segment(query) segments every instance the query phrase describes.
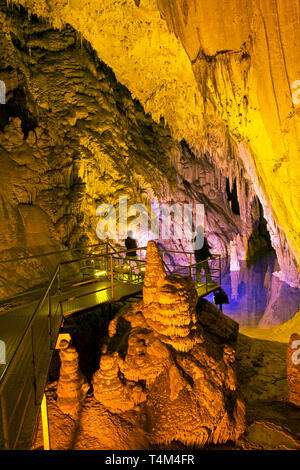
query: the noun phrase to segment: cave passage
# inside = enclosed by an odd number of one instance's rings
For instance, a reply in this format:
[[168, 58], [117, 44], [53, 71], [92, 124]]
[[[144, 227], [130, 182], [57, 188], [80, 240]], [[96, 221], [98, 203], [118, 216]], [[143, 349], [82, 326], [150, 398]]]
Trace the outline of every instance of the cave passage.
[[[300, 295], [299, 114], [292, 92], [299, 72], [293, 47], [300, 51], [300, 1], [219, 0], [190, 2], [185, 0], [112, 0], [90, 1], [0, 0], [0, 319], [0, 449], [48, 448], [44, 420], [48, 411], [53, 448], [66, 450], [149, 449], [187, 450], [218, 448], [253, 450], [300, 448], [299, 422], [300, 370], [293, 357], [294, 341], [299, 342]], [[194, 246], [199, 226], [204, 228], [204, 248]], [[224, 290], [229, 300], [221, 308], [216, 298]]]

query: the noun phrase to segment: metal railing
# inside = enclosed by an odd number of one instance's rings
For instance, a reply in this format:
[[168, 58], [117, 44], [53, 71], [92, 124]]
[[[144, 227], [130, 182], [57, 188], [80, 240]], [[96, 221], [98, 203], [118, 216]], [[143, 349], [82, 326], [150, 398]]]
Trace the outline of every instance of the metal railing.
[[[61, 262], [70, 258], [75, 259], [82, 257], [85, 253], [92, 254], [95, 252], [103, 252], [114, 251], [115, 247], [110, 242], [103, 242], [78, 248], [47, 252], [37, 255], [24, 256], [11, 259], [0, 260], [0, 267], [3, 266], [0, 278], [0, 292], [12, 292], [11, 295], [1, 296], [0, 301], [1, 305], [17, 300], [27, 295], [30, 295], [35, 292], [37, 293], [43, 291], [47, 285], [55, 267]], [[37, 271], [41, 274], [37, 277], [34, 275]], [[12, 279], [13, 272], [15, 280]]]
[[206, 260], [200, 261], [195, 263], [191, 262], [188, 266], [182, 266], [173, 270], [172, 274], [177, 274], [183, 276], [187, 276], [191, 277], [194, 281], [197, 287], [201, 287], [205, 286], [205, 294], [209, 293], [213, 289], [221, 287], [221, 255], [213, 255]]
[[[72, 301], [81, 298], [105, 291], [110, 291], [109, 299], [113, 299], [117, 288], [125, 284], [136, 285], [141, 285], [144, 280], [146, 262], [142, 255], [144, 251], [146, 254], [146, 247], [142, 247], [135, 250], [124, 250], [116, 251], [95, 257], [90, 257], [61, 263], [61, 292], [67, 294], [69, 290], [72, 294]], [[84, 265], [80, 268], [84, 276], [82, 280], [77, 280], [67, 284], [63, 282], [63, 277], [62, 273], [63, 267], [78, 262], [82, 264], [89, 262], [88, 266]], [[108, 281], [108, 284], [102, 287], [95, 286], [94, 290], [89, 290], [85, 292], [80, 292], [76, 295], [72, 289], [94, 284], [100, 281]], [[134, 251], [140, 255], [136, 257], [127, 256]]]
[[[97, 287], [93, 290], [73, 296], [73, 299], [82, 297], [105, 290], [111, 290], [111, 298], [113, 299], [116, 288], [125, 284], [141, 284], [143, 280], [145, 267], [145, 259], [129, 259], [122, 254], [129, 254], [124, 250], [108, 252], [112, 246], [108, 244], [106, 253], [86, 257], [59, 263], [51, 279], [49, 284], [31, 317], [24, 333], [15, 351], [0, 378], [0, 448], [9, 449], [26, 449], [30, 443], [33, 429], [32, 424], [35, 420], [41, 403], [53, 350], [55, 346], [59, 330], [63, 317], [63, 304], [68, 298], [68, 290], [103, 280], [109, 280], [109, 284], [102, 288]], [[78, 269], [73, 271], [78, 277], [74, 278], [72, 284], [64, 282], [64, 269], [76, 264]], [[93, 273], [89, 275], [87, 280], [84, 275], [85, 267], [92, 268]], [[138, 248], [137, 252], [141, 252], [147, 248]], [[67, 278], [71, 270], [67, 268]]]
[[[41, 404], [51, 359], [65, 311], [64, 306], [67, 301], [81, 299], [103, 291], [109, 291], [109, 298], [112, 302], [117, 289], [125, 284], [141, 287], [143, 283], [145, 272], [146, 246], [135, 250], [117, 250], [107, 243], [104, 250], [79, 259], [65, 261], [58, 264], [52, 277], [42, 297], [30, 318], [24, 333], [11, 358], [0, 378], [0, 449], [27, 449], [30, 445], [37, 415]], [[166, 253], [184, 253], [179, 251], [162, 250], [161, 254], [165, 266], [172, 264], [172, 274], [188, 275], [200, 282], [197, 276], [199, 265], [205, 262], [193, 263], [192, 252], [188, 253], [191, 263], [187, 266], [176, 267], [176, 263], [165, 263]], [[215, 254], [209, 262], [216, 264], [210, 267], [211, 277], [221, 285], [221, 271], [220, 256]], [[131, 251], [137, 251], [138, 257], [130, 257]], [[86, 308], [92, 306], [86, 301]]]
[[0, 448], [10, 449], [27, 448], [32, 436], [32, 420], [36, 417], [41, 401], [53, 350], [61, 322], [61, 315], [59, 299], [59, 266], [58, 266], [42, 298], [38, 304], [14, 353], [1, 378], [0, 387], [0, 415], [1, 419], [0, 428]]
[[[171, 273], [175, 271], [178, 267], [179, 266], [173, 258], [173, 256], [176, 257], [176, 255], [181, 255], [183, 254], [190, 259], [190, 264], [191, 266], [193, 264], [193, 260], [194, 252], [185, 252], [178, 250], [172, 250], [166, 249], [163, 245], [159, 244], [159, 249], [162, 259], [163, 263], [169, 273]], [[169, 262], [165, 259], [167, 258], [170, 262]]]

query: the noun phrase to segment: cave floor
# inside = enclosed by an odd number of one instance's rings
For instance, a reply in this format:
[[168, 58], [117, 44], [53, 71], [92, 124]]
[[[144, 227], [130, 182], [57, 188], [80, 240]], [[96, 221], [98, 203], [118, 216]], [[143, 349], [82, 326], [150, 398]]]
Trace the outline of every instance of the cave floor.
[[[247, 426], [246, 431], [235, 444], [229, 442], [225, 445], [208, 445], [203, 449], [212, 450], [228, 449], [245, 450], [287, 450], [300, 449], [300, 409], [288, 403], [287, 398], [286, 369], [286, 344], [275, 341], [253, 338], [240, 334], [238, 339], [237, 350], [237, 368], [238, 380], [246, 401], [247, 419]], [[69, 450], [94, 449], [92, 443], [87, 436], [78, 436], [78, 422], [74, 421], [70, 416], [63, 414], [56, 404], [56, 390], [57, 382], [48, 383], [46, 391], [51, 442], [52, 449]], [[32, 445], [32, 449], [41, 449], [43, 445], [41, 419], [39, 423]], [[181, 450], [192, 449], [179, 442], [173, 442], [168, 445], [158, 447], [163, 450]], [[105, 450], [114, 449], [114, 436], [105, 436], [102, 448], [98, 447], [94, 450]], [[97, 408], [97, 403], [93, 396], [88, 395], [84, 406]]]
[[247, 419], [247, 427], [245, 435], [239, 440], [238, 445], [242, 448], [252, 448], [272, 450], [300, 449], [300, 409], [288, 402], [286, 371], [286, 359], [287, 343], [255, 338], [240, 334], [238, 339], [237, 354], [237, 370], [239, 382], [246, 401]]

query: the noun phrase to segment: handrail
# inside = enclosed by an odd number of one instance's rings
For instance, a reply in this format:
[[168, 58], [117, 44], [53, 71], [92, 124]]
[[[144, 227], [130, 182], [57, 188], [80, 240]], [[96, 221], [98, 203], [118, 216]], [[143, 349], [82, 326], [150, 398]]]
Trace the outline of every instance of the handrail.
[[[94, 258], [99, 259], [97, 258], [108, 256], [113, 254], [111, 253], [107, 252], [109, 253], [99, 253], [98, 255], [88, 256], [90, 257], [79, 258], [72, 260], [71, 260], [60, 262], [60, 265], [65, 265], [74, 263], [78, 262], [82, 262], [90, 260]], [[145, 250], [148, 248], [146, 247], [140, 247], [140, 248], [128, 250], [124, 249], [126, 250], [115, 251], [116, 254], [123, 253], [128, 253], [137, 251], [141, 250]]]
[[[215, 287], [221, 287], [221, 255], [213, 255], [205, 260], [199, 261], [195, 263], [191, 263], [190, 265], [181, 267], [173, 271], [172, 274], [179, 274], [183, 271], [189, 271], [189, 276], [193, 278], [193, 269], [195, 269], [196, 280], [195, 278], [196, 285], [201, 285], [201, 286], [205, 285], [205, 292], [208, 293], [208, 285], [209, 283], [206, 276], [207, 274], [205, 271], [205, 277], [206, 281], [202, 282], [197, 279], [197, 267], [201, 266], [201, 264], [205, 264], [211, 261], [218, 261], [218, 268], [213, 268], [209, 265], [209, 272], [210, 280], [214, 282]], [[198, 276], [203, 279], [202, 275], [198, 272]]]
[[[16, 350], [5, 371], [0, 382], [0, 394], [5, 384], [7, 379], [5, 378], [7, 373], [8, 368], [13, 366], [18, 355], [19, 350], [23, 344], [25, 339], [26, 339], [27, 335], [31, 328], [35, 318], [41, 306], [47, 297], [52, 286], [57, 276], [60, 271], [62, 265], [85, 261], [95, 258], [95, 256], [91, 257], [85, 257], [58, 263], [55, 270], [45, 291], [34, 311], [27, 327], [16, 349]], [[130, 250], [126, 250], [120, 251], [121, 253], [141, 250], [145, 250], [147, 247], [142, 247]], [[100, 253], [97, 258], [103, 257], [112, 256], [110, 253], [106, 254], [107, 253]], [[140, 262], [144, 260], [138, 260]]]
[[[63, 250], [54, 252], [50, 252], [39, 255], [35, 255], [28, 257], [17, 258], [9, 260], [0, 260], [0, 264], [5, 263], [20, 261], [26, 261], [29, 259], [34, 259], [48, 256], [56, 254], [72, 253], [83, 250], [91, 248], [100, 247], [108, 247], [117, 254], [118, 252], [114, 246], [109, 242], [104, 242], [96, 244], [67, 250]], [[23, 288], [24, 290], [8, 297], [0, 297], [0, 304], [7, 303], [36, 291], [42, 290], [46, 286], [40, 286], [38, 289], [35, 285], [31, 288], [25, 288], [23, 286], [16, 284], [17, 288]], [[80, 261], [85, 261], [91, 259], [91, 255], [84, 258], [77, 258], [73, 260], [61, 261], [60, 264], [66, 264], [75, 262]], [[103, 255], [108, 254], [108, 251], [98, 254], [94, 254], [93, 257], [98, 257]], [[41, 281], [50, 279], [44, 276], [41, 278], [36, 278], [35, 281]], [[6, 285], [10, 283], [5, 279]], [[138, 249], [145, 249], [144, 247]], [[128, 251], [133, 251], [132, 249]], [[10, 281], [11, 284], [13, 281]]]
[[39, 310], [40, 307], [46, 298], [51, 288], [56, 277], [57, 273], [59, 270], [59, 265], [57, 265], [56, 269], [47, 288], [45, 292], [34, 311], [27, 327], [17, 347], [15, 352], [8, 365], [1, 379], [0, 384], [0, 395], [3, 389], [3, 388], [6, 383], [8, 376], [7, 372], [9, 367], [12, 367], [15, 363], [18, 356], [20, 352], [20, 350], [30, 330], [35, 319], [35, 316]]
[[[200, 265], [201, 264], [207, 263], [208, 261], [213, 260], [219, 259], [220, 255], [213, 255], [213, 257], [208, 258], [204, 260], [198, 261], [194, 263], [188, 265], [182, 266], [174, 271], [173, 272], [173, 273], [179, 271]], [[219, 272], [219, 269], [218, 270]]]
[[49, 252], [38, 255], [33, 255], [12, 259], [4, 260], [0, 260], [0, 264], [4, 264], [7, 263], [27, 260], [32, 259], [55, 255], [55, 254], [59, 254], [83, 250], [89, 248], [93, 248], [97, 246], [102, 246], [109, 242], [104, 242], [102, 243], [95, 244], [93, 245], [89, 245], [82, 247], [75, 248], [63, 250], [53, 251], [55, 252]]

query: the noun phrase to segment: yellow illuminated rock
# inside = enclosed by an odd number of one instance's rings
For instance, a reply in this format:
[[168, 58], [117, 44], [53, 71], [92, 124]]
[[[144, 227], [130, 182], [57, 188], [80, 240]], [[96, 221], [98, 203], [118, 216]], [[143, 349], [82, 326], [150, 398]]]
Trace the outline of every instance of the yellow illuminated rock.
[[[247, 0], [182, 1], [178, 0], [143, 0], [138, 4], [133, 1], [102, 0], [100, 7], [97, 0], [69, 0], [62, 3], [56, 0], [49, 3], [44, 0], [15, 0], [31, 11], [49, 20], [56, 27], [60, 28], [67, 22], [92, 44], [99, 57], [113, 69], [118, 80], [129, 88], [133, 96], [138, 98], [146, 110], [158, 121], [163, 116], [177, 139], [185, 139], [200, 158], [203, 149], [210, 151], [216, 161], [221, 162], [225, 173], [230, 174], [232, 169], [232, 159], [242, 161], [247, 173], [245, 177], [252, 181], [263, 205], [273, 244], [279, 256], [279, 262], [287, 280], [295, 279], [297, 269], [292, 258], [299, 264], [300, 242], [299, 141], [299, 107], [292, 102], [292, 85], [300, 76], [299, 60], [300, 38], [298, 33], [300, 24], [300, 7], [296, 0], [275, 2]], [[287, 245], [292, 255], [287, 253]], [[231, 142], [229, 152], [227, 144]]]
[[[117, 416], [134, 424], [133, 433], [140, 427], [140, 432], [148, 439], [149, 445], [169, 445], [173, 440], [200, 448], [209, 443], [225, 443], [229, 440], [236, 441], [245, 430], [245, 404], [237, 382], [235, 370], [235, 346], [238, 333], [237, 324], [232, 320], [228, 319], [214, 306], [207, 302], [202, 312], [202, 304], [197, 308], [197, 293], [191, 278], [165, 274], [156, 243], [149, 241], [147, 252], [146, 274], [148, 279], [143, 292], [143, 301], [123, 308], [109, 327], [109, 337], [105, 339], [99, 370], [93, 376], [94, 397], [105, 409]], [[94, 429], [93, 433], [101, 443], [102, 438], [98, 430]], [[81, 434], [76, 445], [84, 438]], [[93, 413], [97, 414], [96, 406]]]

